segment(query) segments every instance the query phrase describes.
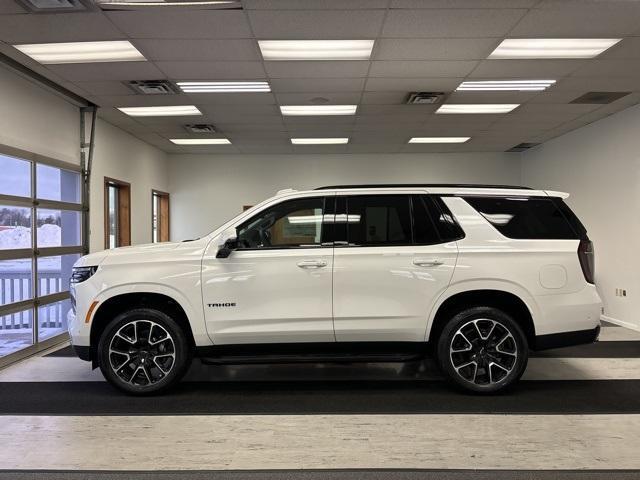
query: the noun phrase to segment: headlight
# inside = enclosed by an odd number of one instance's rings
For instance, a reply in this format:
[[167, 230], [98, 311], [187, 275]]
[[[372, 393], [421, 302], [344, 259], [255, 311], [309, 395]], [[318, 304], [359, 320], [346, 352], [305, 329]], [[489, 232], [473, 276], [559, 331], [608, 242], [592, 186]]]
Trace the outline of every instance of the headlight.
[[86, 267], [74, 267], [72, 270], [72, 274], [70, 280], [70, 284], [75, 284], [83, 282], [90, 278], [96, 271], [98, 267], [96, 266], [90, 266]]

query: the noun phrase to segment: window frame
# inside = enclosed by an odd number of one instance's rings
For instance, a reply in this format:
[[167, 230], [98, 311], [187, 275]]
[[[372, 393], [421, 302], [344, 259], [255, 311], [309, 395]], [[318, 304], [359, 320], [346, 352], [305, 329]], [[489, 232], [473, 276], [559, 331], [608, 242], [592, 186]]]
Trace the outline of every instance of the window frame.
[[[131, 245], [131, 184], [127, 182], [104, 176], [104, 246], [106, 250]], [[118, 197], [116, 201], [116, 212], [117, 216], [116, 221], [116, 245], [111, 248], [109, 240], [110, 235], [109, 208], [110, 204], [109, 195], [109, 187], [116, 187], [118, 190]], [[125, 198], [126, 207], [122, 208], [122, 198]], [[124, 192], [125, 196], [121, 197]], [[122, 215], [123, 211], [126, 215]]]
[[[151, 189], [151, 242], [154, 243], [170, 242], [170, 194], [156, 189]], [[167, 206], [167, 240], [159, 240], [163, 228], [162, 223], [160, 220], [160, 210], [158, 210], [158, 218], [154, 225], [154, 219], [156, 200], [161, 201], [160, 198], [166, 198]], [[155, 239], [154, 234], [157, 224], [158, 240]]]
[[[30, 163], [30, 181], [31, 187], [29, 196], [14, 196], [0, 193], [0, 204], [4, 205], [29, 208], [31, 212], [31, 248], [0, 249], [0, 260], [22, 260], [26, 259], [31, 261], [31, 298], [6, 304], [0, 306], [0, 317], [29, 311], [32, 319], [32, 344], [0, 358], [0, 367], [64, 341], [68, 335], [65, 331], [40, 341], [40, 334], [39, 310], [43, 307], [67, 300], [71, 298], [69, 289], [51, 294], [39, 295], [39, 288], [38, 259], [73, 254], [82, 255], [88, 253], [88, 235], [86, 229], [86, 190], [82, 167], [77, 165], [6, 145], [0, 144], [0, 154]], [[38, 247], [38, 236], [37, 227], [39, 210], [80, 211], [79, 235], [80, 239], [79, 244], [70, 246]], [[80, 176], [80, 199], [78, 203], [63, 201], [39, 199], [37, 189], [37, 164], [44, 165], [76, 173]]]
[[314, 199], [318, 198], [322, 200], [322, 209], [321, 236], [321, 240], [319, 244], [305, 245], [304, 246], [298, 245], [276, 246], [264, 247], [239, 247], [234, 250], [239, 252], [250, 251], [267, 251], [280, 250], [303, 249], [312, 249], [333, 247], [333, 242], [325, 242], [325, 230], [328, 224], [326, 217], [327, 206], [332, 202], [334, 195], [327, 195], [326, 193], [321, 195], [302, 196], [282, 199], [280, 202], [271, 203], [248, 218], [244, 218], [241, 222], [233, 226], [237, 235], [240, 228], [241, 228], [269, 210], [285, 203], [302, 200]]

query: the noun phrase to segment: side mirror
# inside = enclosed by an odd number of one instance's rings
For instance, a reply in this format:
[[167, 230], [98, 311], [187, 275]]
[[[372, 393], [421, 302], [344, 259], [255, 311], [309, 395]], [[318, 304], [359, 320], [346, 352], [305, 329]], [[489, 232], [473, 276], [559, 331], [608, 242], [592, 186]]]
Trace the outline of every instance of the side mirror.
[[236, 231], [234, 228], [225, 230], [222, 234], [221, 234], [216, 258], [228, 258], [233, 250], [238, 249], [238, 243]]

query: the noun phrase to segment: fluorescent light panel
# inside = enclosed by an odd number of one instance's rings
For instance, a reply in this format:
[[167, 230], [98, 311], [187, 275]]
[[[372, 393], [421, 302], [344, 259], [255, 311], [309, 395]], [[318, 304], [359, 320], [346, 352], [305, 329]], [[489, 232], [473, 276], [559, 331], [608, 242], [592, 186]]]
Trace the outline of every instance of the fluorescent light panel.
[[177, 145], [228, 145], [232, 143], [226, 138], [204, 139], [195, 139], [192, 138], [188, 139], [170, 139], [171, 142]]
[[554, 84], [557, 80], [490, 80], [488, 81], [467, 81], [458, 86], [456, 91], [542, 91]]
[[291, 143], [295, 145], [318, 145], [341, 144], [347, 144], [349, 140], [348, 138], [336, 137], [334, 138], [291, 138]]
[[179, 116], [202, 115], [202, 114], [194, 105], [184, 105], [180, 106], [164, 106], [142, 107], [121, 107], [117, 109], [130, 116], [137, 117], [166, 116]]
[[291, 105], [289, 106], [280, 106], [282, 115], [289, 116], [308, 116], [341, 115], [353, 115], [356, 113], [357, 105]]
[[238, 0], [203, 0], [183, 1], [161, 0], [97, 0], [98, 4], [105, 7], [114, 6], [195, 6], [218, 5], [234, 3]]
[[566, 59], [571, 58], [592, 58], [597, 56], [620, 41], [622, 39], [566, 39], [506, 39], [490, 54], [489, 59], [517, 59], [550, 58]]
[[258, 42], [264, 59], [268, 61], [278, 61], [289, 60], [293, 61], [302, 60], [367, 60], [370, 58], [372, 49], [374, 44], [374, 40], [262, 40]]
[[463, 143], [469, 140], [471, 137], [414, 137], [409, 140], [408, 144], [409, 143]]
[[520, 104], [444, 104], [435, 112], [438, 114], [494, 114], [507, 113], [518, 107]]
[[257, 82], [177, 82], [177, 84], [182, 91], [186, 93], [232, 93], [255, 92], [270, 92], [271, 90], [268, 82], [264, 81], [259, 81]]
[[21, 52], [42, 64], [54, 64], [116, 62], [135, 61], [146, 61], [145, 57], [128, 41], [99, 41], [97, 42], [80, 42], [58, 43], [28, 44], [14, 45]]

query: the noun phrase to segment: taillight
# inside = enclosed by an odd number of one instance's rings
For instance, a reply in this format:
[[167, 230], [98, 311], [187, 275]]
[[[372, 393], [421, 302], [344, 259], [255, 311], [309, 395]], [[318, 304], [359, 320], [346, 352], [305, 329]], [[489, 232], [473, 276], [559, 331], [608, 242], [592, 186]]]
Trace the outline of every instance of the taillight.
[[595, 265], [594, 250], [593, 243], [588, 240], [581, 240], [579, 244], [578, 251], [578, 255], [580, 263], [585, 279], [589, 283], [594, 284]]

